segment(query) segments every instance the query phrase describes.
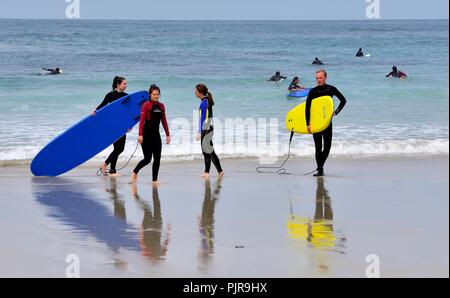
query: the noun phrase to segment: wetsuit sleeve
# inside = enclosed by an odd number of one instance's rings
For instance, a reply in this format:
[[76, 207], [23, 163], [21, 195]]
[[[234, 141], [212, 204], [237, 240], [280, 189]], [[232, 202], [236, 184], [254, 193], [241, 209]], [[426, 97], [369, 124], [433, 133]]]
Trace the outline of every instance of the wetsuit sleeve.
[[313, 98], [312, 97], [312, 93], [311, 91], [308, 95], [306, 102], [305, 113], [305, 117], [307, 126], [311, 125], [310, 124], [311, 107], [311, 103]]
[[200, 115], [199, 119], [200, 119], [198, 132], [201, 133], [207, 120], [208, 112], [208, 104], [207, 100], [203, 100], [200, 106]]
[[338, 115], [339, 113], [344, 107], [346, 103], [346, 99], [342, 94], [337, 88], [333, 87], [333, 95], [337, 97], [340, 101], [340, 103], [338, 107], [335, 112], [335, 115]]
[[388, 77], [392, 76], [392, 72], [390, 72], [390, 73], [385, 76]]
[[162, 124], [166, 134], [166, 136], [170, 136], [170, 133], [167, 121], [166, 112], [165, 106], [162, 104], [161, 103], [162, 109]]
[[146, 119], [147, 111], [148, 107], [148, 103], [146, 103], [142, 106], [141, 110], [139, 126], [139, 136], [143, 136], [144, 126]]
[[110, 101], [109, 94], [107, 94], [104, 98], [104, 99], [101, 103], [96, 109], [97, 111], [106, 106]]

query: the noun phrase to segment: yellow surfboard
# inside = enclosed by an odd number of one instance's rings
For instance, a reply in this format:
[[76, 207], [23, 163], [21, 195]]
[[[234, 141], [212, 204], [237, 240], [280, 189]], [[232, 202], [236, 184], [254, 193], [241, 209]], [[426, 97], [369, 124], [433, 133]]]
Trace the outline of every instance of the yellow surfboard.
[[[324, 130], [329, 126], [334, 110], [334, 104], [332, 98], [328, 96], [324, 96], [312, 100], [311, 106], [311, 110], [310, 125], [312, 133], [316, 133], [320, 132]], [[306, 103], [302, 103], [290, 111], [288, 113], [286, 117], [286, 126], [288, 130], [301, 134], [308, 134], [306, 122], [306, 118], [305, 113]]]

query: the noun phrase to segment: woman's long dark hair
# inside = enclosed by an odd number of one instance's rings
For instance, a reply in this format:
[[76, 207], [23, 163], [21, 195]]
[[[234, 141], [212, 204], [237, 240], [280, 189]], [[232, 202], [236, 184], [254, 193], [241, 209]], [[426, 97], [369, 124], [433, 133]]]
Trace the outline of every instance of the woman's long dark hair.
[[113, 81], [112, 88], [114, 90], [116, 89], [118, 85], [120, 85], [123, 81], [127, 80], [123, 77], [117, 76], [115, 76]]
[[207, 86], [203, 84], [199, 84], [195, 87], [198, 92], [202, 94], [208, 99], [208, 103], [209, 107], [210, 107], [214, 106], [214, 102], [212, 94], [209, 91]]

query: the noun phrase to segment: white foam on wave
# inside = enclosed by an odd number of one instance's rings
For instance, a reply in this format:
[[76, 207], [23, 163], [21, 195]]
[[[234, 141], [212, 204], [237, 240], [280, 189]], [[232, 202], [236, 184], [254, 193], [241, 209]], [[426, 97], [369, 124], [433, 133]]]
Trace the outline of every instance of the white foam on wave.
[[[380, 140], [376, 141], [368, 140], [334, 140], [331, 152], [331, 156], [342, 157], [352, 157], [365, 158], [369, 157], [412, 156], [430, 156], [449, 155], [449, 139], [424, 140], [416, 139], [408, 139], [406, 140]], [[275, 158], [287, 155], [288, 151], [288, 147], [287, 142], [279, 142], [270, 146], [265, 146], [253, 147], [242, 144], [224, 143], [226, 144], [219, 143], [215, 144], [216, 151], [220, 157], [227, 158], [265, 158], [270, 157]], [[202, 158], [199, 142], [181, 145], [163, 145], [163, 160], [168, 161], [190, 161]], [[31, 145], [23, 147], [0, 149], [0, 166], [19, 164], [28, 164], [40, 149]], [[291, 155], [299, 157], [313, 157], [315, 151], [313, 141], [309, 139], [305, 140], [294, 141], [291, 148]], [[130, 140], [120, 158], [121, 163], [126, 161], [133, 153], [136, 148], [136, 143]], [[91, 160], [91, 162], [100, 162], [106, 158], [113, 149], [110, 147], [100, 153]], [[144, 156], [139, 145], [133, 160], [138, 160]]]

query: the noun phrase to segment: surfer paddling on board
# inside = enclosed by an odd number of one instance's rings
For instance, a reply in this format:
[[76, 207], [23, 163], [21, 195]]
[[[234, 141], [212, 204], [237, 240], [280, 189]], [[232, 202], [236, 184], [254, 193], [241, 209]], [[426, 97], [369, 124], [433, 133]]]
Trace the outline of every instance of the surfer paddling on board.
[[[326, 84], [327, 78], [327, 73], [324, 69], [316, 71], [316, 78], [317, 86], [310, 91], [306, 101], [306, 107], [305, 112], [307, 128], [308, 132], [311, 133], [310, 119], [311, 117], [311, 102], [315, 99], [324, 96], [329, 96], [331, 97], [336, 96], [340, 100], [340, 104], [333, 114], [335, 117], [343, 109], [346, 103], [346, 99], [345, 98], [336, 87]], [[324, 164], [329, 155], [332, 143], [332, 124], [331, 120], [329, 126], [323, 131], [318, 133], [314, 133], [313, 137], [315, 145], [315, 155], [317, 166], [317, 173], [313, 175], [317, 177], [324, 176]]]
[[312, 65], [324, 65], [324, 63], [320, 60], [319, 59], [317, 56], [314, 61], [313, 60]]
[[287, 79], [287, 77], [286, 76], [282, 76], [280, 72], [278, 71], [267, 81], [272, 82], [278, 82], [282, 80]]
[[363, 49], [361, 48], [360, 47], [357, 53], [356, 52], [356, 57], [364, 57]]
[[63, 74], [63, 70], [59, 68], [53, 69], [43, 68], [42, 70], [50, 72], [46, 74], [48, 75], [56, 75]]
[[396, 78], [403, 79], [408, 77], [407, 74], [401, 71], [400, 72], [396, 66], [394, 66], [393, 65], [392, 70], [388, 75], [387, 73], [386, 77], [392, 77]]
[[288, 88], [288, 91], [293, 92], [302, 90], [306, 89], [305, 87], [298, 85], [300, 84], [300, 80], [299, 77], [295, 76], [290, 84]]
[[[109, 104], [129, 94], [125, 93], [127, 86], [127, 82], [125, 78], [116, 76], [113, 81], [113, 86], [112, 84], [113, 91], [109, 92], [99, 106], [93, 111], [91, 115], [95, 117], [97, 111]], [[106, 160], [101, 166], [101, 171], [105, 176], [108, 175], [107, 170], [107, 166], [110, 165], [109, 176], [114, 177], [118, 176], [116, 169], [116, 167], [119, 155], [124, 151], [125, 147], [126, 139], [126, 134], [118, 140], [113, 144], [114, 148], [113, 152], [109, 156]]]

